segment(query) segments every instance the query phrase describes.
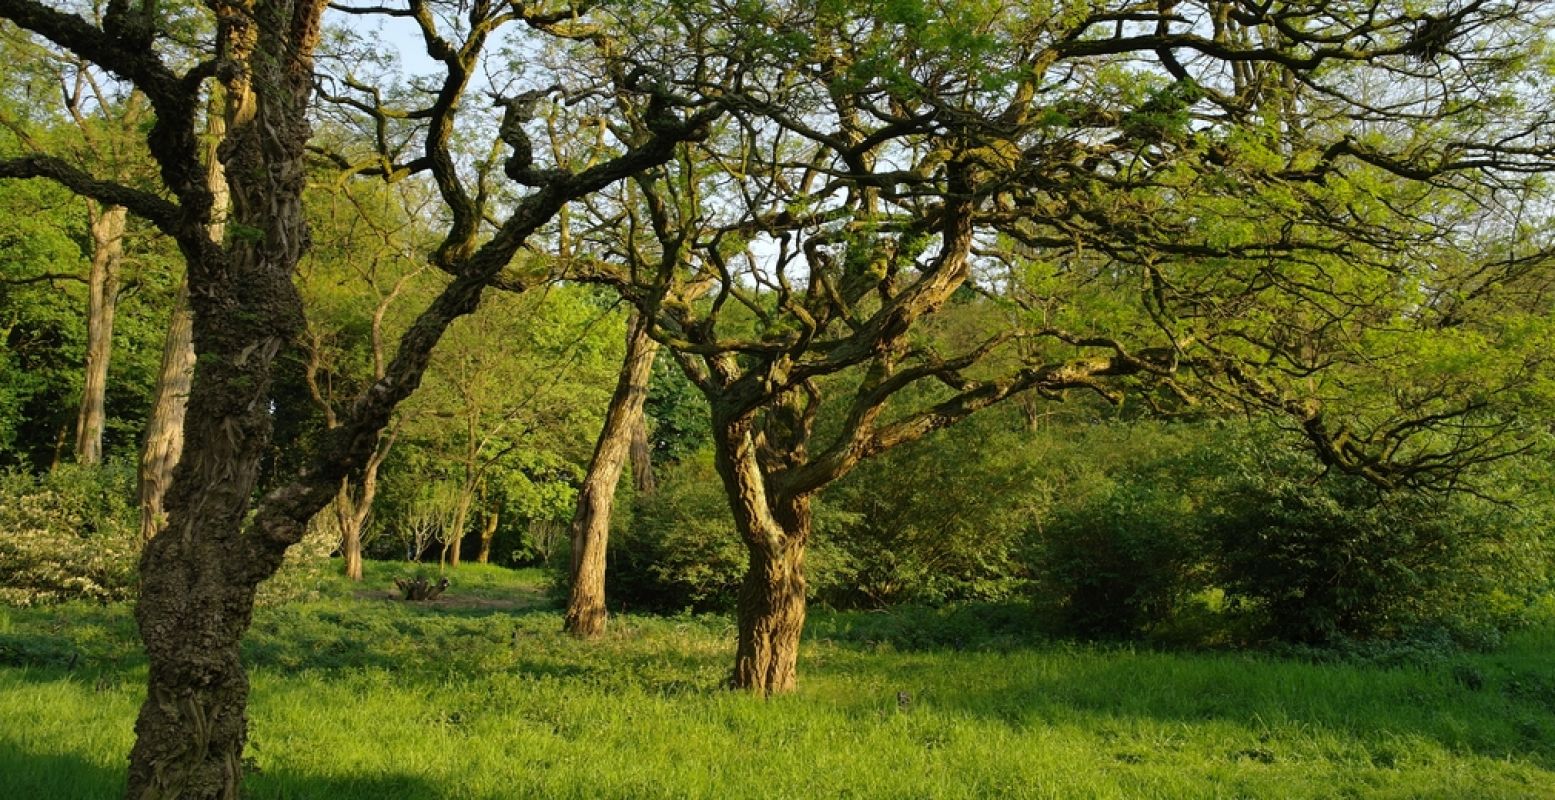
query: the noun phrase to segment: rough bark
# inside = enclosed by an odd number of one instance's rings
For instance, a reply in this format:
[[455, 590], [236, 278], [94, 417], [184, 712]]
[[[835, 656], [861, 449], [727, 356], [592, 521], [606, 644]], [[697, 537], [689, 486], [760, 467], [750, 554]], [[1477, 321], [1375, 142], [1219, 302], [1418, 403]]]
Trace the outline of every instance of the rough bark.
[[615, 491], [634, 439], [643, 419], [643, 407], [657, 345], [649, 336], [649, 327], [644, 318], [635, 314], [629, 319], [626, 351], [616, 387], [607, 409], [603, 426], [581, 488], [571, 530], [570, 585], [564, 627], [567, 632], [582, 638], [591, 638], [602, 634], [606, 626], [605, 586], [606, 552]]
[[279, 0], [221, 14], [221, 52], [228, 60], [226, 84], [228, 134], [220, 150], [229, 180], [232, 227], [243, 232], [221, 247], [209, 239], [211, 196], [196, 153], [193, 97], [167, 92], [148, 143], [184, 204], [198, 212], [195, 231], [180, 230], [179, 243], [188, 258], [193, 330], [200, 362], [189, 395], [184, 450], [167, 497], [168, 527], [145, 544], [141, 560], [141, 592], [135, 613], [149, 660], [147, 696], [136, 721], [136, 742], [131, 752], [127, 796], [139, 800], [239, 797], [246, 732], [247, 679], [240, 660], [239, 641], [250, 622], [256, 587], [277, 569], [287, 546], [301, 537], [305, 517], [248, 537], [243, 532], [270, 437], [271, 384], [275, 359], [302, 331], [301, 301], [291, 278], [308, 239], [300, 198], [304, 184], [303, 153], [309, 134], [306, 112], [322, 6], [318, 0]]
[[92, 249], [88, 282], [87, 334], [83, 387], [76, 425], [75, 456], [78, 463], [92, 465], [101, 464], [105, 419], [105, 402], [118, 288], [118, 274], [123, 252], [123, 240], [127, 218], [127, 209], [117, 205], [101, 205], [89, 201], [89, 231]]

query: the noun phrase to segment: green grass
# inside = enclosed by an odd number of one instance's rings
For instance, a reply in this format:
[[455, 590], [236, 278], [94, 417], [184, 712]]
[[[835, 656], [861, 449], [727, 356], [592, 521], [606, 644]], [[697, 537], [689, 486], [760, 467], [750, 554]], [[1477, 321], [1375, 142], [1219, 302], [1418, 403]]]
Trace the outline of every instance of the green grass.
[[[1298, 662], [1244, 654], [1180, 654], [1043, 642], [1025, 634], [1020, 610], [992, 608], [882, 614], [815, 614], [803, 653], [799, 694], [766, 702], [720, 689], [731, 658], [733, 627], [726, 618], [617, 616], [603, 642], [579, 643], [560, 634], [560, 614], [543, 601], [538, 573], [461, 567], [445, 602], [415, 606], [384, 598], [398, 566], [371, 563], [365, 588], [331, 578], [313, 582], [297, 599], [260, 608], [246, 649], [253, 676], [249, 796], [253, 798], [879, 798], [1047, 797], [1060, 798], [1555, 798], [1555, 628], [1521, 632], [1499, 651], [1406, 668]], [[70, 606], [0, 610], [0, 797], [91, 798], [116, 796], [145, 672], [127, 607]]]

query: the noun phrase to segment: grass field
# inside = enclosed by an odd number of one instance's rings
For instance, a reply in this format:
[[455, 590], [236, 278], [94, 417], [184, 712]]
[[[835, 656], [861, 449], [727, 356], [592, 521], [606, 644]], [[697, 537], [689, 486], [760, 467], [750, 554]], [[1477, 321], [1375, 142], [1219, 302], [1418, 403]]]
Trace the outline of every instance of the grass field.
[[[253, 679], [248, 789], [251, 798], [471, 798], [1148, 798], [1555, 798], [1555, 629], [1523, 630], [1495, 653], [1458, 655], [1408, 666], [1309, 663], [1247, 654], [1186, 654], [1046, 642], [1030, 637], [1020, 609], [813, 615], [802, 658], [799, 694], [766, 702], [720, 689], [732, 655], [732, 624], [723, 618], [616, 616], [604, 641], [582, 644], [560, 634], [560, 614], [543, 600], [538, 573], [464, 566], [445, 600], [418, 606], [389, 599], [386, 587], [403, 566], [371, 563], [365, 587], [324, 579], [311, 596], [260, 608], [246, 648]], [[104, 798], [118, 795], [144, 673], [128, 607], [71, 606], [0, 610], [0, 798]]]

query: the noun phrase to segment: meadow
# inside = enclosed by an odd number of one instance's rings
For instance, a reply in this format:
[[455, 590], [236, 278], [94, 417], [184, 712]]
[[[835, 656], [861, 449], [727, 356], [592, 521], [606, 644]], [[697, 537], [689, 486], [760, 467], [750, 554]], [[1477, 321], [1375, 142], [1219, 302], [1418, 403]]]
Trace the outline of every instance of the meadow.
[[[1043, 639], [1019, 605], [860, 613], [814, 610], [806, 635], [799, 693], [766, 702], [722, 689], [733, 647], [732, 620], [719, 616], [615, 615], [603, 641], [583, 643], [566, 636], [538, 572], [466, 565], [440, 600], [414, 605], [393, 598], [392, 582], [407, 566], [370, 562], [365, 585], [322, 576], [300, 579], [259, 607], [245, 652], [253, 674], [246, 796], [265, 800], [423, 798], [1285, 798], [1555, 798], [1555, 627], [1523, 629], [1492, 652], [1396, 654], [1388, 658], [1328, 660], [1243, 652], [1174, 652]], [[73, 604], [0, 610], [0, 798], [103, 798], [119, 796], [145, 671], [128, 605]]]

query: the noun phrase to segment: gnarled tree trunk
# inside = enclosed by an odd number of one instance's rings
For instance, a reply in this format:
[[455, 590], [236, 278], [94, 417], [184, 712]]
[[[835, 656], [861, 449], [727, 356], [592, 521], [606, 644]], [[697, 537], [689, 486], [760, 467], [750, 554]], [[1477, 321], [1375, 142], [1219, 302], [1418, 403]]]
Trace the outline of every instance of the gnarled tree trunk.
[[714, 409], [715, 465], [726, 488], [737, 529], [747, 547], [749, 562], [737, 600], [738, 635], [736, 657], [731, 682], [733, 687], [765, 696], [793, 691], [796, 687], [799, 646], [806, 613], [805, 549], [811, 529], [811, 506], [809, 494], [790, 494], [772, 485], [763, 472], [749, 416], [727, 418]]
[[118, 288], [118, 274], [123, 252], [123, 240], [127, 218], [127, 208], [88, 202], [89, 230], [92, 249], [88, 282], [87, 338], [83, 387], [76, 426], [75, 455], [78, 463], [92, 465], [101, 464], [103, 434], [105, 423], [105, 402]]
[[806, 614], [806, 581], [804, 575], [804, 559], [810, 524], [808, 499], [787, 500], [789, 507], [782, 523], [775, 519], [763, 522], [762, 544], [753, 544], [748, 536], [749, 564], [739, 592], [737, 610], [738, 634], [736, 658], [732, 680], [733, 687], [767, 695], [790, 692], [796, 689], [799, 646]]
[[[302, 303], [291, 278], [309, 238], [300, 200], [304, 184], [303, 152], [309, 136], [306, 110], [312, 84], [312, 52], [319, 34], [323, 0], [276, 0], [235, 8], [220, 20], [228, 134], [220, 147], [231, 198], [231, 226], [239, 232], [224, 247], [210, 240], [208, 230], [179, 235], [189, 266], [188, 281], [198, 359], [185, 422], [185, 448], [167, 497], [168, 526], [145, 544], [140, 562], [141, 588], [135, 614], [149, 660], [147, 696], [136, 721], [126, 796], [137, 800], [235, 798], [240, 794], [248, 687], [238, 643], [250, 623], [256, 586], [275, 573], [287, 548], [301, 537], [308, 514], [270, 514], [268, 524], [244, 531], [271, 431], [271, 385], [276, 357], [302, 333]], [[189, 153], [197, 147], [190, 122], [196, 111], [191, 97], [166, 94], [149, 141], [153, 153]], [[183, 156], [163, 162], [165, 179], [182, 188], [186, 202], [200, 202], [196, 187], [210, 185]], [[277, 505], [323, 506], [328, 488], [267, 501]]]
[[615, 491], [632, 443], [634, 432], [641, 424], [648, 382], [658, 345], [648, 336], [648, 325], [640, 315], [633, 314], [629, 320], [626, 352], [616, 388], [610, 401], [600, 435], [580, 491], [571, 530], [570, 586], [564, 624], [565, 631], [584, 639], [602, 634], [606, 625], [605, 586], [606, 552]]

